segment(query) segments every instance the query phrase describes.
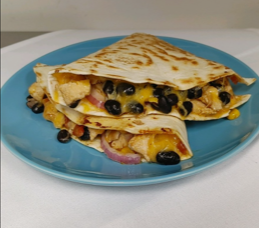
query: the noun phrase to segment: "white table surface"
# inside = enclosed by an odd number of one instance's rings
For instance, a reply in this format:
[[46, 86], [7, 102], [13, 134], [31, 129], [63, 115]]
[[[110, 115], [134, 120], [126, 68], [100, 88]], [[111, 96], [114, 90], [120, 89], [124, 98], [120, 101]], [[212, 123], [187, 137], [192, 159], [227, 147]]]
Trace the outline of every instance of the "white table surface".
[[[45, 174], [27, 165], [15, 157], [2, 145], [1, 162], [2, 228], [42, 228], [87, 227], [115, 228], [119, 227], [132, 228], [138, 227], [217, 228], [248, 228], [259, 228], [259, 136], [249, 146], [235, 156], [213, 167], [195, 175], [175, 181], [155, 185], [132, 187], [108, 187], [85, 185], [62, 180]], [[56, 49], [85, 40], [102, 37], [130, 34], [137, 31], [81, 31], [65, 30], [42, 35], [1, 49], [1, 74], [2, 84], [24, 65], [41, 56]], [[244, 62], [259, 75], [259, 29], [243, 29], [233, 30], [209, 30], [141, 31], [157, 35], [163, 35], [197, 41], [215, 47], [231, 54]]]

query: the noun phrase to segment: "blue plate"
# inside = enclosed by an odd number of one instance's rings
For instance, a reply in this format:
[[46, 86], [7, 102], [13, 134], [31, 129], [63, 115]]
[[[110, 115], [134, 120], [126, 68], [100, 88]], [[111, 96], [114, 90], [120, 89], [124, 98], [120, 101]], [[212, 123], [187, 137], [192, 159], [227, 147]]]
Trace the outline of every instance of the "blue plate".
[[[24, 67], [11, 77], [3, 87], [1, 93], [1, 134], [3, 143], [12, 153], [26, 163], [43, 172], [66, 180], [88, 184], [110, 186], [132, 186], [153, 184], [175, 180], [194, 174], [221, 162], [244, 149], [256, 136], [259, 131], [259, 84], [258, 80], [252, 85], [248, 87], [242, 84], [234, 85], [235, 94], [252, 94], [251, 99], [240, 108], [241, 116], [237, 119], [231, 121], [224, 119], [200, 122], [186, 122], [190, 145], [194, 153], [194, 157], [177, 165], [164, 166], [156, 164], [122, 165], [108, 159], [104, 154], [73, 141], [66, 144], [59, 143], [56, 139], [58, 130], [54, 128], [53, 124], [43, 119], [42, 114], [34, 114], [26, 105], [26, 98], [28, 94], [28, 87], [36, 80], [32, 68], [38, 62], [50, 65], [69, 63], [107, 46], [123, 38], [123, 36], [97, 39], [74, 44], [50, 53], [39, 58]], [[228, 54], [214, 48], [198, 43], [180, 39], [165, 37], [159, 37], [172, 44], [205, 58], [219, 62], [233, 69], [243, 77], [259, 78], [251, 69], [242, 62]]]

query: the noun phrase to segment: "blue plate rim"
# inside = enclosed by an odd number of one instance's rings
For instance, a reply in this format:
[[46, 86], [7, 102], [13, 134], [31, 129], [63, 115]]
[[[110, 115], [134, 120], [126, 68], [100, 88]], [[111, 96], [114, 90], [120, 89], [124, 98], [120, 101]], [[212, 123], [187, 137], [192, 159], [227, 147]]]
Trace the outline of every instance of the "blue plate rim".
[[[62, 172], [48, 168], [34, 162], [20, 154], [16, 149], [12, 148], [8, 141], [6, 141], [3, 134], [1, 129], [1, 140], [6, 148], [15, 156], [30, 166], [42, 172], [58, 178], [74, 182], [85, 184], [97, 185], [102, 186], [136, 186], [156, 184], [167, 182], [187, 177], [196, 174], [216, 165], [226, 160], [236, 154], [240, 152], [252, 142], [256, 138], [259, 133], [259, 124], [248, 137], [241, 143], [233, 149], [226, 154], [218, 158], [197, 167], [187, 169], [180, 172], [153, 177], [132, 179], [109, 179], [103, 178], [83, 177], [76, 175]], [[127, 35], [122, 36], [111, 36], [88, 40], [72, 44], [55, 50], [43, 55], [27, 64], [20, 69], [15, 73], [2, 85], [1, 90], [1, 101], [3, 92], [8, 85], [16, 75], [26, 67], [33, 64], [43, 57], [46, 57], [67, 48], [71, 48], [74, 46], [79, 45], [88, 41], [95, 41], [109, 38], [122, 39]], [[205, 46], [210, 49], [219, 51], [231, 58], [234, 58], [238, 63], [247, 68], [256, 75], [257, 75], [253, 70], [243, 62], [235, 57], [219, 49], [212, 47], [208, 45], [197, 42], [184, 39], [165, 36], [156, 36], [160, 38], [171, 39], [178, 40], [200, 45]], [[2, 117], [1, 120], [2, 123]]]

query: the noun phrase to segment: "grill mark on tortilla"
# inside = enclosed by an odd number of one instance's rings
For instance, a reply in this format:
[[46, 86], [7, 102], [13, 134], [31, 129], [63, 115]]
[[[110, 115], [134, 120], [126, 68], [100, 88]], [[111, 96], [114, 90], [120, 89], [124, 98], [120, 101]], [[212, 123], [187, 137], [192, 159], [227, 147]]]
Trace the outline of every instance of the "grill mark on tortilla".
[[191, 82], [195, 81], [194, 78], [188, 78], [186, 79], [182, 79], [178, 80], [182, 83], [187, 84], [193, 83]]
[[[159, 55], [155, 52], [147, 48], [141, 47], [141, 49], [146, 51], [153, 55], [154, 56], [161, 59], [165, 61], [170, 61], [168, 59], [163, 56]], [[153, 63], [153, 62], [151, 59], [152, 63]]]
[[103, 125], [101, 123], [97, 122], [95, 122], [96, 126], [101, 127]]
[[128, 48], [122, 47], [118, 47], [118, 49], [123, 50], [130, 50]]
[[108, 65], [107, 67], [114, 69], [121, 69], [119, 68], [114, 66]]
[[134, 120], [133, 123], [137, 125], [143, 125], [144, 123], [140, 120]]
[[213, 67], [213, 69], [219, 69], [223, 67], [224, 66], [217, 66]]
[[90, 124], [93, 123], [86, 118], [83, 119], [83, 124]]
[[168, 133], [172, 133], [172, 130], [169, 128], [161, 128], [162, 131]]
[[90, 69], [90, 72], [93, 73], [97, 73], [99, 72], [93, 69]]
[[110, 74], [106, 74], [112, 77], [121, 78], [125, 78], [123, 77], [118, 75]]
[[191, 62], [195, 60], [185, 57], [178, 57], [174, 55], [169, 55], [169, 56], [178, 61]]
[[108, 59], [103, 59], [103, 61], [107, 62], [112, 63], [112, 61]]

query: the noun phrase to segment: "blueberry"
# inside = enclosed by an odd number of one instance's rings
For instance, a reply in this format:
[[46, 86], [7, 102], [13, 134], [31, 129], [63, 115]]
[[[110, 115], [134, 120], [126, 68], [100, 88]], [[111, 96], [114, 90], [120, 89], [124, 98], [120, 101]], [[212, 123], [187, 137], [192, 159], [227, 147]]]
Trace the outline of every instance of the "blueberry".
[[198, 87], [193, 87], [195, 88], [192, 88], [188, 90], [188, 95], [186, 96], [190, 99], [193, 99], [198, 98], [202, 96], [202, 88]]
[[109, 113], [113, 115], [120, 115], [121, 113], [121, 105], [118, 101], [114, 100], [107, 100], [104, 105], [105, 108], [108, 112]]
[[108, 80], [107, 80], [104, 85], [103, 90], [104, 93], [107, 94], [112, 94], [114, 90], [114, 85], [112, 81]]
[[228, 104], [230, 102], [231, 96], [228, 92], [220, 92], [219, 95], [220, 100], [222, 101], [224, 105]]
[[128, 83], [121, 83], [117, 85], [116, 91], [117, 93], [123, 96], [124, 95], [129, 96], [134, 94], [135, 92], [135, 87], [132, 85]]
[[62, 143], [66, 143], [70, 141], [71, 140], [71, 136], [69, 132], [66, 130], [60, 130], [57, 136], [58, 141]]
[[83, 135], [79, 137], [79, 139], [85, 141], [90, 140], [90, 133], [88, 127], [84, 126], [84, 134]]
[[42, 113], [44, 110], [44, 105], [43, 104], [38, 102], [39, 103], [35, 103], [32, 107], [31, 110], [36, 114]]
[[170, 152], [159, 152], [156, 156], [157, 162], [164, 165], [174, 165], [179, 163], [180, 161], [180, 157], [177, 153], [173, 151], [168, 151]]

